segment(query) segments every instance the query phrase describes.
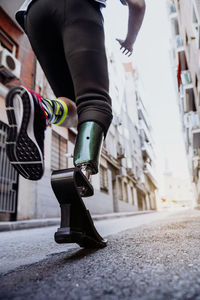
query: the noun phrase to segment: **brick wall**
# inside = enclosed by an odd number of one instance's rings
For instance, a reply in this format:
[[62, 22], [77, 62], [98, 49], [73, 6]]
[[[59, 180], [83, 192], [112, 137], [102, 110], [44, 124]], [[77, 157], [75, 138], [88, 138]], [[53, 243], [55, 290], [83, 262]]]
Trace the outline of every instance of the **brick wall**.
[[7, 36], [14, 42], [17, 47], [17, 51], [16, 55], [17, 59], [21, 62], [22, 65], [21, 70], [21, 75], [20, 82], [15, 80], [11, 83], [14, 84], [21, 84], [28, 88], [33, 88], [34, 78], [34, 55], [27, 37], [15, 24], [12, 20], [0, 6], [0, 27]]

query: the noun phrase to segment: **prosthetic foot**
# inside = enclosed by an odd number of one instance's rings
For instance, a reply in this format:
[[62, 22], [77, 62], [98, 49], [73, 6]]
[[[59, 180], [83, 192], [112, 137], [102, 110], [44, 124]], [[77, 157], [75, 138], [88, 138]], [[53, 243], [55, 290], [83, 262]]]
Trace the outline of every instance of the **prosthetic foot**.
[[74, 152], [74, 164], [75, 166], [80, 168], [86, 172], [86, 176], [89, 176], [89, 174], [94, 174], [98, 173], [98, 170], [99, 160], [104, 134], [102, 129], [101, 126], [96, 123], [92, 121], [90, 122], [86, 122], [82, 124], [81, 124], [77, 138], [77, 139]]
[[88, 197], [94, 194], [93, 188], [88, 179], [89, 179], [90, 175], [95, 174], [98, 172], [99, 157], [103, 138], [103, 131], [97, 123], [93, 122], [85, 122], [80, 126], [74, 152], [74, 160], [75, 168], [56, 171], [53, 172], [51, 182], [53, 190], [57, 198], [61, 208], [61, 225], [55, 234], [55, 241], [58, 243], [76, 243], [85, 248], [101, 248], [107, 246], [107, 241], [102, 238], [98, 233], [95, 227], [89, 212], [86, 208], [84, 203], [81, 197]]

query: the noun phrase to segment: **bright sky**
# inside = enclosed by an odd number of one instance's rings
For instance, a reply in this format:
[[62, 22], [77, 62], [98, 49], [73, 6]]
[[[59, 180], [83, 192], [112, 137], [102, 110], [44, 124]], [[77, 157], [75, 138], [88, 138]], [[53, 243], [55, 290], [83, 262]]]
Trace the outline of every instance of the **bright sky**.
[[[173, 72], [170, 63], [170, 58], [169, 54], [170, 48], [169, 42], [171, 37], [169, 20], [167, 16], [166, 1], [162, 0], [146, 0], [146, 12], [143, 25], [136, 42], [132, 58], [134, 65], [137, 65], [143, 90], [142, 97], [150, 118], [153, 129], [153, 136], [156, 144], [158, 173], [163, 173], [166, 158], [168, 162], [168, 165], [174, 176], [184, 178], [189, 177], [181, 127], [176, 95], [173, 78]], [[108, 7], [103, 12], [105, 19], [105, 26], [109, 33], [113, 38], [113, 42], [115, 45], [115, 38], [118, 37], [122, 38], [125, 37], [127, 25], [127, 8], [122, 6], [119, 0], [108, 0]]]

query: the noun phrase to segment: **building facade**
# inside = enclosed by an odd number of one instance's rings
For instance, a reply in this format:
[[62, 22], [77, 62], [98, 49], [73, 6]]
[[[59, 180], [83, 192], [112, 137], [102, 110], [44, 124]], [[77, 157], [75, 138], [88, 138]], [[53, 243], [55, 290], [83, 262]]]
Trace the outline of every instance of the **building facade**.
[[[18, 200], [19, 186], [23, 184], [23, 179], [19, 177], [17, 173], [11, 166], [7, 158], [5, 150], [5, 143], [8, 126], [7, 117], [5, 111], [5, 98], [10, 84], [22, 84], [32, 89], [34, 85], [34, 73], [35, 59], [33, 53], [26, 37], [14, 21], [13, 15], [16, 7], [17, 9], [17, 0], [14, 5], [9, 7], [9, 1], [1, 1], [0, 8], [0, 57], [1, 61], [0, 68], [0, 167], [0, 216], [1, 220], [8, 219], [15, 220], [18, 206], [17, 202]], [[2, 67], [6, 64], [7, 68]]]
[[172, 0], [167, 2], [168, 9], [172, 32], [172, 50], [171, 54], [175, 83], [177, 91], [177, 98], [182, 124], [185, 146], [187, 154], [189, 170], [194, 187], [196, 202], [200, 205], [200, 1], [198, 0]]
[[[5, 109], [5, 98], [10, 86], [20, 84], [39, 93], [45, 97], [54, 98], [52, 91], [31, 49], [28, 39], [15, 22], [14, 13], [23, 0], [17, 0], [11, 5], [10, 1], [2, 0], [0, 8], [0, 57], [1, 61], [0, 76], [0, 161], [1, 168], [0, 173], [0, 220], [18, 220], [40, 218], [58, 217], [60, 213], [59, 206], [51, 188], [50, 178], [53, 170], [69, 168], [73, 166], [73, 152], [77, 131], [73, 128], [68, 129], [52, 125], [47, 128], [45, 138], [45, 172], [43, 178], [37, 182], [29, 181], [18, 175], [9, 162], [6, 156], [5, 143], [8, 126], [8, 122]], [[110, 93], [113, 103], [113, 110], [114, 118], [103, 146], [98, 175], [92, 176], [91, 182], [94, 187], [95, 195], [84, 200], [89, 210], [94, 214], [152, 209], [156, 209], [156, 197], [157, 185], [153, 171], [155, 160], [152, 144], [151, 129], [142, 100], [136, 87], [136, 73], [131, 64], [123, 65], [112, 51], [112, 49], [108, 49], [108, 62], [110, 82]]]

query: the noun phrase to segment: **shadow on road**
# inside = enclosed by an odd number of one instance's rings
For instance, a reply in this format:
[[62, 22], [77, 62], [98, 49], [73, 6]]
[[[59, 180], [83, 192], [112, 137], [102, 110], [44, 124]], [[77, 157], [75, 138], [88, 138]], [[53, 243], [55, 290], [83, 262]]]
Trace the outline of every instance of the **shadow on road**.
[[[66, 262], [71, 262], [80, 260], [102, 249], [70, 249], [72, 250], [67, 250], [67, 252], [63, 252], [50, 254], [46, 257], [50, 258], [53, 257], [55, 258], [58, 258], [58, 261], [61, 260]], [[60, 259], [59, 256], [62, 256], [62, 258]], [[65, 256], [67, 257], [63, 257], [63, 256], [67, 255]]]
[[[79, 268], [80, 263], [76, 263], [83, 260], [92, 259], [91, 257], [94, 253], [102, 251], [104, 249], [83, 249], [75, 248], [71, 249], [66, 249], [66, 251], [61, 252], [48, 255], [45, 260], [28, 265], [24, 265], [9, 272], [0, 276], [0, 289], [1, 291], [0, 300], [14, 297], [16, 291], [24, 290], [23, 294], [27, 295], [31, 293], [31, 288], [32, 284], [37, 284], [41, 282], [47, 278], [51, 278], [64, 269], [66, 270], [66, 278], [68, 282], [74, 277], [73, 272], [75, 269], [77, 273]], [[72, 264], [73, 268], [71, 269]]]

